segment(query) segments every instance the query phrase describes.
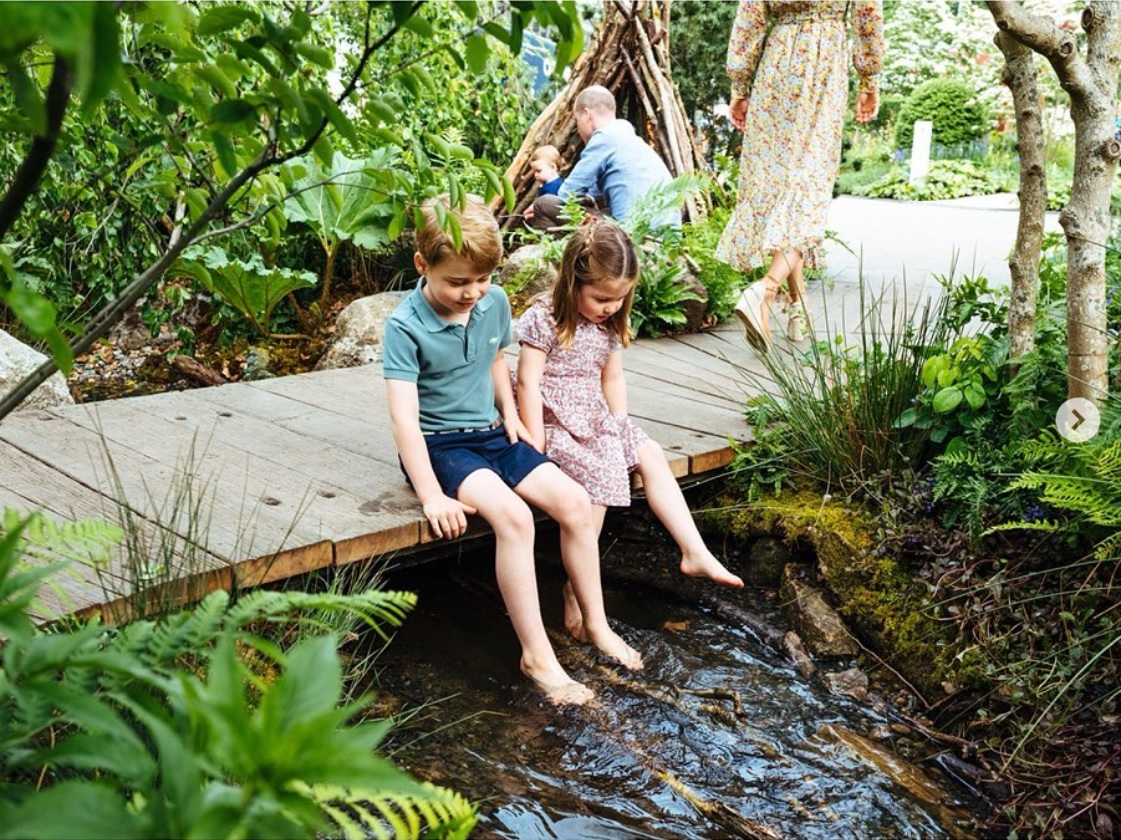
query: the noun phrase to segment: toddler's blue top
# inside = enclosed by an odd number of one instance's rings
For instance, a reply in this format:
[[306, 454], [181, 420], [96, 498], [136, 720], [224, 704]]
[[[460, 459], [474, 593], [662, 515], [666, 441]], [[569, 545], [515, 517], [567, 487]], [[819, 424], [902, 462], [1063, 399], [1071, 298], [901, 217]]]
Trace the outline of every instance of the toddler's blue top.
[[539, 194], [544, 195], [557, 195], [564, 183], [564, 178], [559, 176], [539, 186]]

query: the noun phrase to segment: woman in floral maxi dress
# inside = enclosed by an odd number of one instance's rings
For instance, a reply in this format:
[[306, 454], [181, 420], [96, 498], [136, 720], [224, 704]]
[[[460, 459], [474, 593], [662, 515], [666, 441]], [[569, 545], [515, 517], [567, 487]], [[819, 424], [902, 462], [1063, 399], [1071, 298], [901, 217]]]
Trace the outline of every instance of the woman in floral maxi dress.
[[842, 132], [849, 87], [847, 25], [851, 22], [855, 35], [850, 57], [860, 80], [855, 118], [864, 124], [874, 118], [878, 109], [877, 77], [883, 60], [882, 9], [879, 0], [844, 2], [771, 2], [740, 0], [730, 39], [726, 67], [731, 80], [730, 118], [735, 128], [744, 134], [736, 208], [718, 244], [716, 257], [743, 272], [769, 263], [766, 276], [743, 291], [736, 309], [750, 343], [764, 352], [770, 347], [768, 312], [779, 288], [786, 282], [790, 299], [788, 334], [792, 341], [800, 341], [809, 322], [804, 303], [803, 268], [819, 266], [827, 214], [839, 165]]

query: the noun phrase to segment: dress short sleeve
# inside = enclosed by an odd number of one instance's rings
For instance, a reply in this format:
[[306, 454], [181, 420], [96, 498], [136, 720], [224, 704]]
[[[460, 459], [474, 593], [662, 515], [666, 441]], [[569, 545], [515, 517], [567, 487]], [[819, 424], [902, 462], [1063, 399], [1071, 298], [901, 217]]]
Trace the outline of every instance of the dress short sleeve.
[[519, 342], [547, 353], [555, 346], [557, 337], [556, 325], [551, 313], [551, 309], [545, 301], [538, 301], [523, 313], [518, 323], [518, 338]]

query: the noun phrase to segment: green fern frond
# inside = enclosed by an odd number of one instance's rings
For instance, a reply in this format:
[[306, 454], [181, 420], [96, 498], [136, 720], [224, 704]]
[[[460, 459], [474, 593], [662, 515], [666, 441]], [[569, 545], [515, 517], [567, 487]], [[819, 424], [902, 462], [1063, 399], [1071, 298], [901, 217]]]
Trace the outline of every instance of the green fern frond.
[[113, 646], [139, 658], [151, 666], [173, 663], [178, 657], [191, 653], [196, 653], [214, 641], [223, 629], [229, 600], [229, 594], [220, 590], [210, 594], [192, 609], [171, 615], [159, 621], [134, 621], [121, 629]]
[[110, 550], [120, 542], [124, 535], [120, 527], [104, 520], [91, 518], [72, 521], [56, 522], [41, 512], [35, 512], [25, 518], [18, 510], [5, 507], [0, 522], [0, 535], [8, 533], [21, 521], [26, 523], [22, 533], [23, 549], [26, 557], [37, 560], [58, 561], [73, 561], [85, 564], [106, 565], [111, 557]]
[[381, 625], [399, 626], [407, 613], [416, 605], [416, 593], [393, 591], [369, 590], [365, 592], [348, 594], [336, 593], [280, 592], [256, 590], [238, 601], [230, 610], [227, 619], [229, 626], [242, 627], [256, 620], [276, 621], [286, 619], [296, 613], [319, 612], [349, 613], [359, 617], [384, 637]]
[[1039, 520], [1035, 521], [1029, 521], [1007, 522], [992, 526], [984, 531], [984, 536], [997, 532], [1016, 530], [1029, 530], [1047, 532], [1061, 532], [1067, 529], [1065, 524], [1047, 520]]
[[325, 815], [350, 840], [365, 840], [371, 836], [386, 840], [405, 840], [425, 838], [445, 838], [449, 840], [466, 840], [477, 820], [477, 808], [455, 791], [424, 782], [419, 785], [424, 794], [391, 793], [318, 785], [305, 792], [322, 808]]

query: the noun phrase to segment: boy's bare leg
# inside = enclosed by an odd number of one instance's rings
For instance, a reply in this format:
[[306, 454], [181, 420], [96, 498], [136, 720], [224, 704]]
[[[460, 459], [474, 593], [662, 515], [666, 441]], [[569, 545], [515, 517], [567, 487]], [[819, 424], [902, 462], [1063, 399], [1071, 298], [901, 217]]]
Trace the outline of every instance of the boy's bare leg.
[[708, 578], [717, 583], [736, 588], [744, 587], [742, 579], [728, 570], [708, 549], [696, 525], [679, 485], [666, 460], [663, 450], [655, 441], [648, 439], [638, 447], [639, 460], [638, 469], [650, 507], [682, 551], [681, 572], [687, 576]]
[[571, 678], [559, 663], [547, 635], [541, 615], [534, 561], [535, 529], [531, 510], [492, 470], [478, 470], [466, 478], [458, 490], [458, 499], [475, 507], [492, 528], [496, 539], [495, 567], [499, 588], [522, 649], [521, 670], [543, 690], [553, 703], [582, 705], [594, 697], [592, 690]]
[[598, 535], [593, 516], [592, 506], [585, 490], [552, 463], [539, 466], [514, 488], [517, 494], [545, 512], [560, 525], [562, 556], [582, 618], [583, 631], [587, 639], [603, 653], [626, 667], [637, 670], [643, 667], [642, 656], [627, 644], [609, 625], [605, 612], [600, 577]]
[[[566, 580], [563, 588], [564, 604], [564, 621], [566, 629], [572, 637], [582, 642], [589, 642], [587, 634], [583, 625], [583, 617], [570, 580]], [[597, 542], [601, 533], [607, 508], [602, 505], [592, 504], [593, 521]]]

